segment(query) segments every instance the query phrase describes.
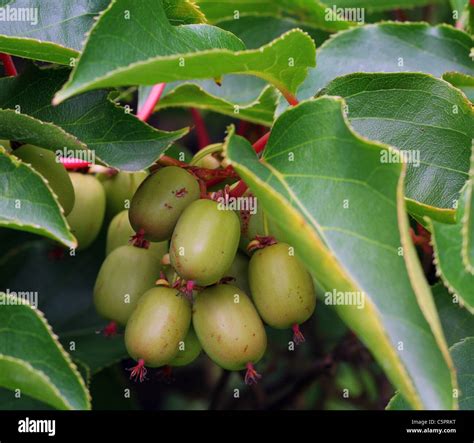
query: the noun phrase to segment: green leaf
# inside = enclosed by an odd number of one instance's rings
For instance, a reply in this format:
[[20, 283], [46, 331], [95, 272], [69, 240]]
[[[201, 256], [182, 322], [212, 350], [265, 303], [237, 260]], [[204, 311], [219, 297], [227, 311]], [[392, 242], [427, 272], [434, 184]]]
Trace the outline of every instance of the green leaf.
[[119, 335], [112, 337], [105, 337], [99, 329], [89, 329], [69, 332], [60, 336], [60, 341], [67, 350], [71, 346], [71, 355], [76, 362], [80, 362], [88, 368], [91, 376], [108, 366], [120, 361], [128, 356], [124, 343], [123, 336]]
[[[276, 90], [269, 85], [260, 84], [261, 93], [256, 97], [246, 102], [241, 102], [255, 91], [255, 77], [233, 76], [224, 76], [221, 89], [211, 81], [206, 81], [180, 84], [170, 90], [157, 104], [155, 111], [172, 107], [191, 107], [208, 110], [255, 123], [271, 126], [273, 119], [278, 97]], [[250, 83], [250, 94], [246, 94], [246, 83]], [[240, 92], [241, 96], [232, 96]]]
[[204, 15], [196, 5], [192, 1], [188, 0], [163, 0], [163, 6], [166, 14], [169, 20], [173, 25], [194, 24], [205, 23], [206, 19]]
[[[457, 377], [459, 385], [459, 408], [462, 410], [468, 410], [472, 411], [474, 408], [474, 337], [468, 337], [455, 344], [450, 348], [450, 352], [457, 371]], [[391, 410], [409, 410], [410, 408], [406, 401], [400, 394], [396, 394], [390, 401], [386, 409]]]
[[463, 263], [467, 271], [474, 275], [474, 144], [473, 146], [473, 151], [471, 159], [471, 165], [469, 177], [469, 180], [466, 186], [466, 195], [464, 219], [461, 221], [462, 225], [462, 255]]
[[237, 20], [232, 19], [217, 22], [216, 25], [234, 34], [242, 40], [248, 49], [255, 49], [268, 43], [277, 38], [281, 35], [293, 29], [298, 28], [308, 33], [318, 46], [324, 42], [329, 36], [329, 32], [303, 25], [296, 20], [289, 18], [274, 17], [270, 15], [247, 16], [241, 17]]
[[[409, 9], [429, 5], [435, 3], [440, 3], [445, 0], [337, 0], [337, 8], [362, 8], [367, 9], [370, 11], [383, 11], [397, 9]], [[334, 0], [320, 0], [324, 3], [331, 7], [334, 3]]]
[[19, 389], [27, 395], [44, 402], [58, 409], [90, 409], [90, 401], [88, 392], [83, 381], [68, 355], [60, 345], [50, 327], [41, 313], [28, 304], [18, 304], [20, 300], [8, 294], [0, 294], [1, 305], [0, 310], [0, 380], [0, 385], [12, 390]]
[[354, 25], [352, 23], [342, 20], [327, 20], [327, 6], [318, 0], [280, 0], [276, 2], [272, 0], [235, 0], [231, 2], [227, 2], [211, 0], [198, 0], [197, 3], [205, 15], [208, 20], [214, 23], [226, 20], [240, 20], [241, 17], [252, 16], [270, 15], [280, 18], [292, 18], [300, 24], [329, 31], [338, 31]]
[[472, 75], [474, 71], [473, 63], [469, 56], [470, 49], [472, 45], [472, 37], [467, 34], [448, 25], [441, 25], [433, 27], [425, 23], [414, 23], [387, 22], [354, 28], [337, 34], [322, 45], [317, 51], [318, 67], [310, 70], [308, 77], [298, 91], [298, 98], [302, 99], [312, 97], [332, 80], [340, 76], [355, 72], [425, 72], [440, 78], [446, 71], [455, 71]]
[[334, 291], [364, 296], [365, 305], [345, 304], [335, 306], [340, 316], [372, 352], [394, 385], [403, 392], [415, 408], [450, 409], [456, 406], [452, 393], [454, 385], [452, 366], [429, 288], [426, 282], [409, 235], [403, 197], [403, 164], [380, 162], [381, 151], [393, 149], [388, 146], [362, 139], [350, 127], [342, 112], [344, 102], [340, 98], [322, 97], [301, 104], [287, 111], [276, 120], [260, 163], [247, 140], [230, 133], [226, 142], [226, 156], [256, 196], [272, 222], [278, 227], [277, 237], [293, 246], [322, 288], [330, 294]]
[[55, 410], [50, 406], [49, 406], [44, 403], [34, 399], [26, 395], [23, 395], [19, 398], [15, 397], [15, 393], [11, 391], [6, 389], [0, 388], [0, 410], [4, 411], [27, 410]]
[[[406, 195], [409, 210], [414, 216], [422, 217], [426, 215], [442, 221], [454, 223], [455, 212], [453, 208], [468, 177], [472, 140], [474, 136], [474, 113], [472, 107], [463, 94], [446, 82], [426, 74], [416, 73], [357, 73], [335, 79], [319, 93], [343, 97], [347, 102], [349, 119], [353, 127], [361, 134], [370, 139], [380, 141], [401, 150], [408, 164], [406, 182]], [[394, 161], [387, 157], [381, 161]]]
[[[122, 333], [112, 338], [99, 333], [108, 322], [99, 317], [94, 308], [91, 295], [99, 269], [105, 257], [104, 239], [100, 237], [98, 241], [85, 251], [77, 251], [73, 257], [66, 253], [56, 260], [50, 258], [54, 246], [44, 239], [26, 239], [16, 238], [13, 245], [0, 251], [0, 256], [4, 258], [0, 263], [0, 287], [6, 287], [13, 291], [34, 290], [40, 294], [38, 308], [43, 312], [59, 337], [60, 341], [71, 357], [87, 375], [87, 379], [105, 367], [127, 357]], [[5, 246], [4, 238], [0, 237], [0, 245]], [[67, 303], [63, 302], [67, 295]]]
[[433, 294], [436, 305], [446, 338], [448, 346], [451, 346], [466, 337], [473, 336], [474, 338], [474, 316], [465, 309], [460, 306], [448, 291], [448, 290], [441, 282], [432, 287]]
[[[187, 25], [175, 27], [170, 25], [162, 8], [153, 0], [144, 0], [139, 3], [128, 0], [114, 0], [93, 28], [83, 53], [68, 82], [55, 96], [54, 102], [58, 103], [76, 94], [93, 89], [134, 84], [141, 85], [152, 85], [158, 83], [192, 79], [215, 78], [232, 73], [255, 75], [273, 84], [285, 94], [292, 94], [303, 81], [309, 67], [315, 65], [315, 48], [312, 39], [302, 31], [296, 30], [287, 33], [270, 44], [256, 50], [246, 50], [242, 42], [232, 34], [216, 27], [205, 25]], [[108, 58], [103, 60], [104, 41], [108, 42]], [[129, 10], [133, 21], [124, 19], [124, 10]], [[125, 34], [135, 36], [124, 43], [122, 38]], [[143, 41], [148, 41], [145, 47], [136, 45]]]
[[457, 223], [453, 225], [448, 225], [428, 219], [429, 230], [432, 234], [431, 240], [434, 248], [435, 261], [437, 272], [449, 290], [459, 298], [461, 303], [474, 315], [474, 276], [464, 267], [462, 257], [462, 231], [463, 227], [462, 222], [464, 215], [466, 192], [464, 191], [459, 200], [459, 205], [457, 211]]
[[[163, 95], [157, 105], [156, 110], [172, 106], [191, 107], [209, 110], [256, 123], [268, 125], [273, 121], [276, 106], [275, 102], [277, 95], [274, 89], [269, 87], [268, 83], [258, 77], [243, 75], [230, 75], [223, 76], [220, 86], [213, 80], [198, 80], [191, 82], [174, 82], [167, 85]], [[218, 26], [238, 36], [250, 50], [266, 44], [298, 26], [297, 22], [293, 20], [264, 16], [249, 16], [224, 22], [218, 22]], [[304, 31], [309, 33], [315, 42], [319, 43], [325, 40], [329, 34], [325, 32], [306, 27]], [[139, 108], [148, 96], [152, 87], [142, 86], [139, 90]]]
[[460, 396], [459, 399], [459, 406], [461, 410], [474, 410], [474, 337], [469, 337], [452, 346], [450, 349], [453, 360], [456, 368], [459, 385]]
[[60, 2], [53, 0], [0, 0], [0, 7], [4, 7], [7, 15], [10, 7], [10, 11], [19, 8], [23, 8], [27, 11], [31, 11], [27, 17], [33, 20], [13, 21], [2, 21], [0, 33], [0, 52], [3, 52], [26, 58], [61, 64], [70, 64], [77, 56], [82, 47], [87, 32], [91, 27], [97, 14], [108, 5], [109, 0], [76, 0], [72, 2]]
[[[59, 106], [52, 106], [51, 101], [54, 94], [64, 82], [68, 74], [67, 69], [39, 69], [31, 65], [21, 76], [0, 79], [0, 137], [36, 145], [53, 150], [64, 150], [83, 151], [87, 149], [93, 151], [97, 160], [116, 168], [131, 171], [141, 170], [151, 165], [169, 146], [172, 142], [182, 137], [187, 131], [186, 129], [172, 132], [159, 131], [140, 121], [135, 116], [108, 100], [106, 91], [95, 91], [73, 99]], [[15, 113], [18, 108], [22, 113]]]
[[75, 247], [77, 243], [70, 231], [62, 210], [55, 196], [44, 178], [31, 167], [8, 154], [4, 149], [0, 147], [0, 226], [36, 233], [58, 241], [69, 247]]
[[443, 79], [450, 83], [454, 86], [462, 91], [471, 102], [474, 102], [474, 76], [466, 74], [463, 74], [455, 72], [448, 72], [443, 75]]

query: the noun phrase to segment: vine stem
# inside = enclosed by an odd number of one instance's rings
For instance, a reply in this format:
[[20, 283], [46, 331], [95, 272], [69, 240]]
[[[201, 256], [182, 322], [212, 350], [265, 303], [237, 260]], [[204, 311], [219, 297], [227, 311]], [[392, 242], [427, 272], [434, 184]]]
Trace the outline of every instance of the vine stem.
[[[257, 154], [261, 153], [264, 149], [267, 143], [271, 133], [271, 130], [266, 133], [252, 145], [254, 149]], [[232, 197], [239, 197], [243, 195], [246, 191], [248, 187], [243, 180], [240, 180], [236, 186], [229, 192]], [[283, 94], [285, 98], [291, 106], [295, 106], [299, 104], [298, 99], [294, 95], [287, 93], [288, 94]]]
[[17, 76], [18, 74], [14, 63], [12, 58], [9, 54], [1, 53], [0, 54], [0, 58], [4, 64], [5, 72], [7, 76]]
[[[271, 133], [271, 131], [268, 131], [252, 145], [254, 150], [257, 154], [261, 153], [264, 149], [267, 143]], [[247, 191], [248, 187], [244, 181], [240, 180], [235, 187], [231, 189], [229, 195], [236, 198], [240, 197]]]
[[253, 144], [253, 147], [256, 153], [258, 154], [262, 152], [266, 145], [270, 136], [271, 131], [268, 131]]
[[146, 122], [152, 114], [156, 105], [159, 101], [163, 93], [166, 83], [160, 83], [155, 85], [154, 85], [151, 91], [144, 104], [138, 112], [137, 117], [141, 120]]
[[195, 125], [196, 133], [198, 141], [199, 149], [202, 149], [210, 144], [210, 138], [207, 131], [204, 120], [201, 115], [199, 111], [195, 108], [189, 108]]

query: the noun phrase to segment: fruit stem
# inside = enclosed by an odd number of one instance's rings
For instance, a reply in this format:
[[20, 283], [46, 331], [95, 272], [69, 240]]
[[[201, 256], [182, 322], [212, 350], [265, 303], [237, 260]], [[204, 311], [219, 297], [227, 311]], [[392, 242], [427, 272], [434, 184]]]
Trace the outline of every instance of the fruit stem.
[[196, 285], [195, 281], [191, 280], [188, 280], [186, 283], [185, 287], [183, 289], [183, 293], [190, 303], [193, 303], [194, 299], [193, 298], [193, 290], [195, 289]]
[[252, 363], [248, 362], [246, 366], [245, 382], [246, 385], [253, 385], [259, 382], [257, 381], [262, 378], [262, 377], [255, 369]]
[[14, 63], [12, 57], [8, 54], [0, 53], [0, 58], [2, 61], [4, 66], [5, 74], [8, 76], [17, 76], [18, 74]]
[[170, 287], [170, 282], [169, 282], [167, 277], [163, 271], [160, 271], [160, 277], [155, 283], [155, 285], [160, 286]]
[[145, 122], [147, 121], [152, 114], [156, 105], [160, 99], [164, 90], [166, 83], [161, 83], [154, 85], [151, 91], [144, 104], [138, 112], [136, 117]]
[[102, 332], [105, 337], [113, 337], [117, 335], [118, 333], [118, 326], [116, 322], [114, 321], [110, 321], [104, 328]]
[[144, 238], [145, 236], [145, 232], [143, 228], [141, 228], [137, 233], [132, 236], [131, 235], [130, 242], [131, 242], [133, 246], [140, 248], [148, 249], [150, 244], [150, 242]]
[[199, 150], [211, 144], [204, 120], [201, 115], [199, 111], [195, 108], [190, 108], [190, 110], [195, 126], [197, 138], [198, 142]]
[[299, 345], [305, 342], [305, 338], [301, 331], [299, 326], [298, 324], [294, 324], [292, 327], [293, 333], [293, 343], [294, 341], [295, 345]]
[[131, 371], [130, 378], [134, 380], [135, 382], [139, 380], [141, 382], [143, 382], [146, 378], [147, 370], [145, 366], [145, 362], [143, 359], [139, 359], [136, 366], [135, 366], [131, 368], [127, 368], [128, 371]]
[[258, 249], [262, 249], [268, 246], [269, 246], [273, 245], [277, 243], [276, 239], [272, 236], [259, 236], [257, 235], [247, 246], [247, 250], [250, 252], [256, 251], [254, 250]]

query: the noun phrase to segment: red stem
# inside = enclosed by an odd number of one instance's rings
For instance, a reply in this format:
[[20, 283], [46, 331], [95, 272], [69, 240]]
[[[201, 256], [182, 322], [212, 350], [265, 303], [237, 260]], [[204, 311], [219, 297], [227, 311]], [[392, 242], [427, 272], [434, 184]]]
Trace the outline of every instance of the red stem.
[[253, 144], [253, 147], [256, 153], [258, 154], [262, 152], [266, 145], [270, 135], [271, 131], [269, 131], [266, 133]]
[[242, 180], [240, 180], [236, 186], [229, 192], [229, 196], [232, 197], [240, 197], [245, 193], [248, 188], [248, 187], [244, 181]]
[[285, 91], [281, 91], [284, 97], [291, 106], [295, 106], [299, 104], [299, 102], [297, 98], [294, 95], [289, 92]]
[[141, 121], [147, 121], [152, 114], [156, 105], [160, 99], [166, 85], [166, 83], [161, 83], [154, 86], [153, 87], [142, 108], [138, 111], [137, 116]]
[[15, 66], [11, 56], [7, 54], [1, 53], [0, 54], [0, 58], [2, 61], [4, 65], [5, 73], [7, 76], [16, 76], [19, 74], [18, 73]]
[[190, 108], [191, 114], [195, 125], [196, 133], [198, 141], [199, 149], [202, 149], [210, 144], [210, 140], [205, 124], [204, 120], [198, 110], [194, 108]]
[[[271, 131], [269, 131], [265, 134], [252, 145], [254, 149], [257, 154], [261, 153], [265, 147], [267, 143], [271, 133]], [[233, 197], [239, 197], [243, 195], [246, 191], [248, 187], [243, 180], [240, 180], [238, 184], [230, 191], [229, 195]]]

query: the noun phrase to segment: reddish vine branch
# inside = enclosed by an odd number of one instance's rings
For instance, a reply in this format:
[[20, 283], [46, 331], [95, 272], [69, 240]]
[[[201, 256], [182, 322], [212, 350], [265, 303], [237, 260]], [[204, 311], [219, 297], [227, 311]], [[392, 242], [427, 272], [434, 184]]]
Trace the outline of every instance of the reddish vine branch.
[[138, 118], [143, 121], [147, 121], [152, 114], [156, 105], [160, 99], [164, 90], [166, 83], [161, 83], [154, 86], [153, 87], [143, 106], [139, 110], [137, 114]]
[[190, 108], [191, 113], [195, 126], [199, 149], [202, 149], [210, 144], [210, 138], [207, 131], [204, 120], [198, 110], [194, 108]]
[[12, 57], [8, 54], [0, 53], [0, 59], [2, 60], [4, 67], [6, 76], [17, 76], [18, 74], [14, 63]]

